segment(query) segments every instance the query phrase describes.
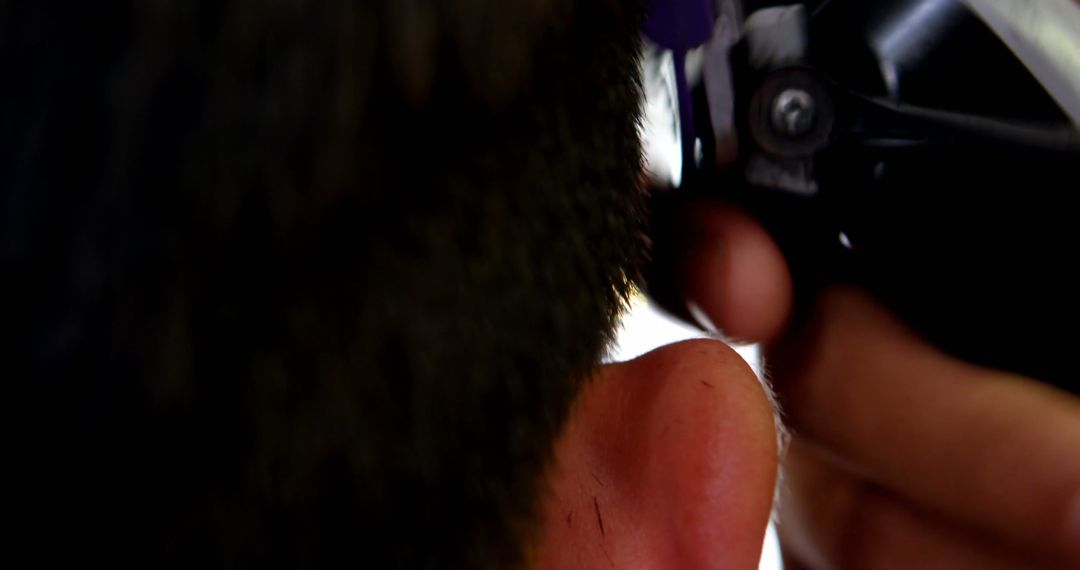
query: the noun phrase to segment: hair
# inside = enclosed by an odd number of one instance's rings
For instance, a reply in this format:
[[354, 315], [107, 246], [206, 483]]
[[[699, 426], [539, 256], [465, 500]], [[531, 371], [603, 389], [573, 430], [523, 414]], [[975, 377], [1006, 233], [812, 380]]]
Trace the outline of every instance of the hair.
[[637, 51], [642, 5], [618, 0], [384, 0], [174, 0], [62, 2], [0, 2], [0, 56], [6, 76], [0, 95], [0, 354], [14, 416], [12, 507], [25, 546], [43, 543], [38, 556], [73, 556], [146, 566], [233, 566], [508, 567], [518, 565], [534, 533], [544, 465], [578, 387], [603, 350], [646, 251], [639, 172]]

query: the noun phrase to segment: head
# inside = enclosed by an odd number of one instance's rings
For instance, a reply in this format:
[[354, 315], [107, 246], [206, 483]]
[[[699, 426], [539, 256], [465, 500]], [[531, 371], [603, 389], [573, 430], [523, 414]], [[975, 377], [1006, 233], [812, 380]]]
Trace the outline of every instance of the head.
[[[624, 382], [672, 373], [654, 361], [597, 372], [596, 366], [646, 253], [644, 200], [639, 181], [637, 42], [644, 7], [633, 1], [533, 0], [512, 5], [488, 0], [352, 2], [156, 1], [0, 3], [0, 54], [11, 73], [0, 99], [0, 265], [6, 377], [14, 378], [21, 431], [19, 479], [26, 534], [62, 547], [51, 550], [156, 566], [314, 566], [352, 562], [378, 567], [506, 567], [553, 562], [551, 525], [575, 493], [584, 474], [617, 488], [618, 470], [581, 470], [575, 462], [621, 448], [604, 461], [640, 467], [627, 425], [650, 426], [654, 412], [613, 422], [602, 410], [621, 397], [647, 412], [662, 402], [666, 418], [701, 399], [662, 393], [655, 382]], [[668, 358], [738, 369], [728, 354], [702, 354], [697, 346]], [[661, 448], [683, 459], [690, 444], [716, 446], [683, 434]], [[600, 500], [589, 492], [597, 512], [577, 512], [577, 521], [603, 516]], [[605, 445], [606, 435], [623, 434], [620, 445]]]

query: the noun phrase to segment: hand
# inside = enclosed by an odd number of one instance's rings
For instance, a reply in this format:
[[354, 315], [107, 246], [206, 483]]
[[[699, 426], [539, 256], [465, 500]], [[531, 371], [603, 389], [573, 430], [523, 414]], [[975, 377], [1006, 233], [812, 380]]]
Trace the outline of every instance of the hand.
[[1080, 568], [1080, 399], [1027, 378], [978, 367], [956, 360], [926, 344], [868, 296], [856, 289], [836, 289], [823, 294], [810, 325], [776, 352], [775, 378], [793, 438], [783, 463], [779, 532], [792, 568]]
[[[853, 288], [832, 289], [821, 297], [808, 326], [771, 345], [766, 362], [792, 435], [784, 460], [777, 524], [788, 568], [1080, 568], [1080, 398], [1019, 376], [974, 366], [955, 359], [926, 344], [868, 296]], [[691, 241], [682, 240], [682, 290], [689, 307], [696, 307], [724, 332], [748, 340], [771, 341], [782, 334], [790, 306], [790, 280], [777, 247], [750, 218], [729, 207], [698, 204], [676, 216]]]

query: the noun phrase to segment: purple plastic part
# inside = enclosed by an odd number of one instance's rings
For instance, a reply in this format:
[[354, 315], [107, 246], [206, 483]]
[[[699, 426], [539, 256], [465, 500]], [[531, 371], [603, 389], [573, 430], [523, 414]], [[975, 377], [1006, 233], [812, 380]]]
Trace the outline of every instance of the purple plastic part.
[[711, 37], [714, 22], [716, 17], [713, 0], [653, 0], [644, 27], [644, 33], [653, 43], [678, 53], [683, 53], [704, 43]]
[[682, 137], [682, 180], [687, 180], [694, 160], [695, 138], [691, 95], [686, 75], [685, 64], [686, 52], [703, 44], [711, 37], [716, 17], [713, 0], [653, 0], [643, 32], [653, 43], [663, 48], [672, 50], [675, 64], [675, 75], [679, 109], [680, 129]]

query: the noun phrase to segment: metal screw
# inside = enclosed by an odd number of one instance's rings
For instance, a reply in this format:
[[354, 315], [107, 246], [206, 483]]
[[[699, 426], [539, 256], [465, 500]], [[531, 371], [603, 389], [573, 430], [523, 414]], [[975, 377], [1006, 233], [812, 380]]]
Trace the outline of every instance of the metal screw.
[[816, 112], [815, 103], [811, 95], [804, 90], [792, 88], [783, 91], [773, 99], [771, 118], [772, 126], [777, 132], [791, 137], [799, 137], [809, 132], [814, 125]]

